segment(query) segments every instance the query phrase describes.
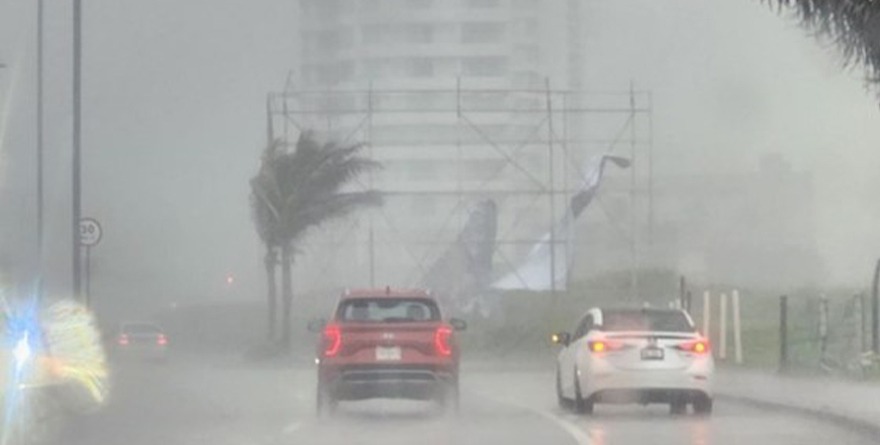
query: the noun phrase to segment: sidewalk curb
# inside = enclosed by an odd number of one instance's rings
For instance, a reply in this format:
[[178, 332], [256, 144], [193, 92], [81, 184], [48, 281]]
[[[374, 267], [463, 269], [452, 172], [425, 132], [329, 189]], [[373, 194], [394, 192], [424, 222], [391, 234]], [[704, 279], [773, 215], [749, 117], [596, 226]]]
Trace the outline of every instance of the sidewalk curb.
[[880, 437], [880, 422], [877, 423], [843, 414], [836, 413], [827, 408], [814, 408], [799, 406], [781, 402], [777, 402], [748, 396], [725, 394], [716, 390], [715, 395], [716, 399], [728, 402], [732, 402], [767, 410], [779, 411], [783, 411], [834, 423], [848, 427], [870, 436]]

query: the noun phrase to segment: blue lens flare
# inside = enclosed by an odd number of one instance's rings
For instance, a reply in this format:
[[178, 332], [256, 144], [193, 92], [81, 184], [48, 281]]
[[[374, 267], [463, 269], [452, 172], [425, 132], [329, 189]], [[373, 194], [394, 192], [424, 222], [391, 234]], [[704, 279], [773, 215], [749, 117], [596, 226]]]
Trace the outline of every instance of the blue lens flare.
[[64, 388], [51, 394], [63, 394], [52, 400], [51, 406], [58, 405], [69, 411], [93, 410], [102, 407], [109, 391], [109, 373], [104, 350], [94, 316], [85, 306], [71, 299], [56, 300], [48, 305], [42, 305], [37, 298], [6, 299], [0, 290], [0, 399], [2, 410], [0, 421], [0, 445], [9, 444], [13, 434], [30, 434], [35, 425], [30, 418], [34, 409], [47, 406], [43, 389], [51, 387]]
[[36, 298], [27, 298], [12, 306], [4, 299], [2, 318], [0, 318], [0, 348], [4, 352], [0, 359], [6, 362], [0, 369], [6, 368], [4, 377], [5, 383], [3, 390], [3, 416], [2, 427], [3, 435], [0, 439], [0, 443], [7, 443], [7, 433], [13, 430], [12, 426], [17, 419], [24, 400], [23, 392], [29, 378], [35, 370], [34, 358], [42, 353], [41, 334], [38, 303]]

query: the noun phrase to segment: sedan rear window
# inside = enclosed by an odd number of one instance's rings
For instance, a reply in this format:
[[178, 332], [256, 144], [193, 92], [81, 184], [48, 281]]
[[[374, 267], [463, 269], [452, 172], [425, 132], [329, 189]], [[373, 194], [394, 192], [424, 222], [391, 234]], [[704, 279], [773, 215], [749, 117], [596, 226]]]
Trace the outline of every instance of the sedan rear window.
[[694, 328], [686, 316], [681, 311], [641, 309], [643, 310], [615, 310], [603, 311], [602, 331], [649, 331], [672, 332], [694, 332]]
[[136, 323], [132, 324], [124, 324], [122, 331], [126, 333], [135, 334], [157, 334], [161, 332], [161, 330], [158, 326], [150, 324], [142, 323]]
[[402, 298], [359, 298], [343, 301], [340, 306], [337, 313], [337, 319], [344, 321], [367, 322], [404, 322], [435, 321], [440, 320], [440, 312], [435, 302], [424, 299]]

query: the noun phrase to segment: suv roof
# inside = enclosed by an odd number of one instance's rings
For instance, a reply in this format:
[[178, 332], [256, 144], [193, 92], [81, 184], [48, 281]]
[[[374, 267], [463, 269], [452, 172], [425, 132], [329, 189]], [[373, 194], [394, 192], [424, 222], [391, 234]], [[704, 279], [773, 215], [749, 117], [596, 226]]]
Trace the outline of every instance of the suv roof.
[[350, 289], [345, 291], [342, 296], [343, 299], [350, 298], [380, 298], [384, 297], [391, 298], [406, 298], [410, 297], [423, 298], [433, 298], [431, 292], [425, 289], [393, 288], [388, 286], [384, 288], [372, 288]]

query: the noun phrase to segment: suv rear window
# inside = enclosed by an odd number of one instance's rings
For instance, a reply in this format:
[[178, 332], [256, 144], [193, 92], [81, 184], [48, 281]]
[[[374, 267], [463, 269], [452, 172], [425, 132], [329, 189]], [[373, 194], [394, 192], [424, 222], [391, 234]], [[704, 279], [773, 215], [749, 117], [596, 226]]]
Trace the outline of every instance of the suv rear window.
[[650, 331], [673, 332], [694, 332], [694, 328], [684, 314], [679, 311], [643, 309], [639, 310], [613, 310], [603, 311], [602, 331]]
[[399, 322], [440, 321], [440, 312], [435, 302], [431, 300], [414, 298], [385, 298], [361, 298], [345, 300], [340, 305], [337, 312], [337, 319], [343, 321], [368, 322], [383, 322], [388, 323]]

